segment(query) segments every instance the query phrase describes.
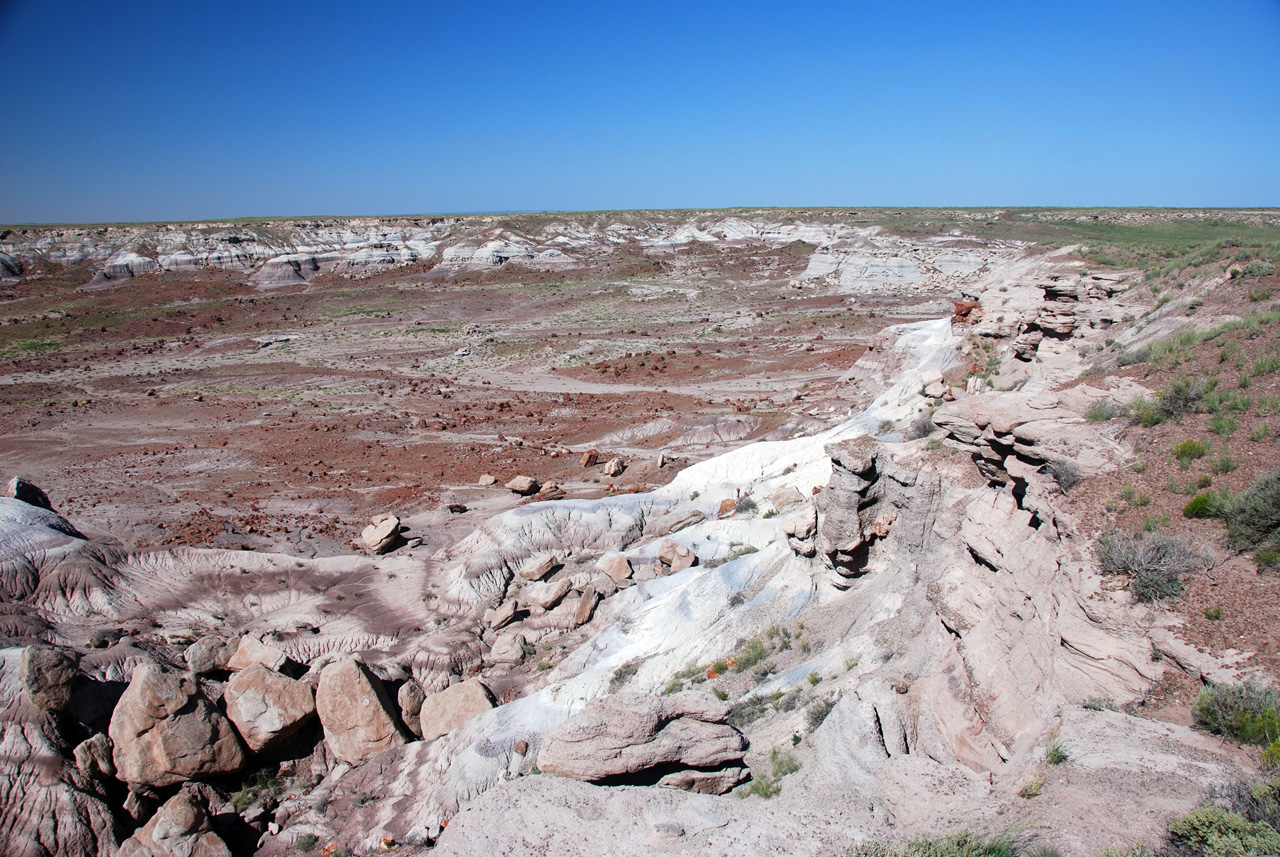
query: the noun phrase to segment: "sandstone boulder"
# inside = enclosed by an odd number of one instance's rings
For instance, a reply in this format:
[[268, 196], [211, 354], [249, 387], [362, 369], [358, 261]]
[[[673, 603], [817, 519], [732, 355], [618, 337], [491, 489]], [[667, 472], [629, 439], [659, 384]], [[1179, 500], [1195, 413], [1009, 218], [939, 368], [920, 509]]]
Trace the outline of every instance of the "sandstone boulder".
[[42, 710], [53, 712], [66, 710], [71, 701], [72, 690], [78, 673], [76, 659], [71, 654], [49, 646], [30, 646], [23, 650], [19, 663], [19, 673], [25, 694], [32, 703]]
[[73, 751], [73, 757], [80, 772], [93, 779], [106, 779], [113, 778], [116, 772], [112, 757], [112, 750], [110, 741], [104, 733], [97, 733], [77, 745]]
[[401, 720], [408, 730], [417, 737], [421, 738], [420, 710], [425, 697], [425, 693], [417, 682], [410, 680], [401, 685], [397, 693], [397, 701], [400, 711]]
[[665, 539], [660, 546], [657, 555], [660, 562], [669, 567], [671, 574], [694, 566], [697, 561], [697, 556], [691, 548], [680, 544], [671, 539]]
[[600, 562], [600, 569], [611, 578], [616, 585], [632, 577], [633, 570], [629, 560], [625, 554], [617, 553]]
[[249, 748], [255, 752], [271, 751], [280, 748], [308, 721], [316, 714], [314, 695], [310, 686], [273, 671], [262, 664], [255, 664], [232, 675], [225, 691], [226, 712]]
[[659, 697], [623, 692], [589, 702], [579, 713], [560, 724], [546, 737], [538, 757], [538, 766], [546, 773], [589, 782], [607, 781], [617, 783], [645, 781], [644, 771], [666, 771], [657, 784], [723, 794], [748, 775], [741, 763], [747, 746], [745, 736], [726, 723], [728, 708], [707, 694], [688, 692]]
[[621, 458], [616, 457], [607, 461], [604, 467], [603, 472], [605, 476], [613, 478], [621, 475], [626, 469], [627, 465]]
[[505, 487], [514, 493], [524, 496], [529, 496], [535, 494], [539, 491], [541, 486], [538, 481], [528, 476], [520, 475], [507, 482]]
[[496, 484], [497, 480], [495, 477], [490, 474], [484, 474], [479, 477], [477, 484], [482, 487], [488, 487]]
[[46, 493], [36, 485], [19, 476], [15, 476], [7, 483], [5, 496], [19, 500], [33, 506], [53, 511], [51, 503]]
[[517, 612], [518, 604], [515, 599], [511, 599], [499, 606], [494, 612], [490, 622], [490, 627], [496, 630], [506, 626], [514, 620]]
[[523, 634], [517, 633], [501, 635], [497, 638], [492, 646], [488, 660], [493, 663], [504, 664], [518, 664], [524, 660], [524, 647], [526, 640]]
[[183, 655], [189, 669], [196, 674], [206, 674], [211, 672], [228, 670], [231, 658], [237, 652], [240, 640], [236, 639], [228, 640], [220, 635], [213, 634], [202, 637], [186, 649]]
[[231, 670], [243, 670], [255, 665], [265, 666], [269, 670], [277, 671], [283, 667], [288, 659], [286, 654], [278, 648], [268, 645], [257, 639], [250, 636], [241, 638], [235, 652], [228, 660], [227, 666]]
[[579, 600], [574, 613], [573, 622], [575, 627], [583, 625], [590, 621], [600, 597], [594, 586], [588, 585], [584, 590]]
[[167, 672], [155, 664], [144, 664], [135, 668], [131, 681], [112, 713], [108, 733], [113, 743], [113, 760], [119, 779], [131, 784], [163, 787], [194, 779], [231, 773], [243, 768], [245, 753], [232, 725], [202, 694], [193, 674]]
[[526, 580], [540, 580], [561, 564], [558, 556], [552, 553], [544, 553], [532, 557], [520, 568], [519, 575]]
[[552, 609], [561, 601], [571, 588], [571, 582], [567, 579], [562, 579], [557, 581], [526, 589], [525, 593], [532, 603], [544, 610]]
[[351, 656], [326, 666], [321, 670], [315, 700], [316, 707], [328, 744], [338, 758], [349, 764], [358, 764], [385, 749], [405, 743], [391, 704], [379, 680], [361, 663]]
[[420, 713], [423, 741], [432, 741], [450, 732], [476, 716], [494, 707], [494, 701], [489, 691], [479, 679], [470, 679], [427, 697], [423, 702]]
[[373, 553], [380, 554], [388, 552], [394, 545], [399, 538], [401, 522], [398, 517], [385, 513], [374, 517], [370, 525], [364, 528], [361, 534], [362, 541], [366, 548]]
[[231, 857], [231, 849], [212, 829], [210, 808], [204, 795], [188, 786], [166, 801], [149, 821], [122, 844], [117, 857]]

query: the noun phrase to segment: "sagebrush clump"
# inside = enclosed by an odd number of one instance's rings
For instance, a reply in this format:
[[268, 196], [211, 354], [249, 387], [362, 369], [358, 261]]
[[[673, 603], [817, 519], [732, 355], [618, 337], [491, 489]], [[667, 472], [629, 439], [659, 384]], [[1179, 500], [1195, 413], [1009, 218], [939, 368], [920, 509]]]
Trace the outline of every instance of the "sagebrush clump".
[[1173, 535], [1161, 533], [1147, 533], [1135, 534], [1114, 530], [1097, 539], [1096, 553], [1102, 571], [1107, 574], [1125, 574], [1131, 577], [1130, 588], [1138, 602], [1152, 602], [1176, 597], [1183, 591], [1185, 576], [1203, 564], [1203, 556], [1185, 540]]

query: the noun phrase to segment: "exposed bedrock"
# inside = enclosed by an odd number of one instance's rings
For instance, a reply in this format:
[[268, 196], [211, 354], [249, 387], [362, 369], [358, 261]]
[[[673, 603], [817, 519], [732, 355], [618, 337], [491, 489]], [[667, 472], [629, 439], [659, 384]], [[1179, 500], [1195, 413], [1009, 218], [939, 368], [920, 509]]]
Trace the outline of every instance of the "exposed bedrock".
[[598, 699], [548, 733], [537, 758], [543, 772], [595, 783], [667, 786], [717, 794], [727, 791], [748, 776], [741, 762], [748, 743], [740, 731], [725, 723], [730, 709], [709, 694], [689, 692], [663, 698], [624, 693]]

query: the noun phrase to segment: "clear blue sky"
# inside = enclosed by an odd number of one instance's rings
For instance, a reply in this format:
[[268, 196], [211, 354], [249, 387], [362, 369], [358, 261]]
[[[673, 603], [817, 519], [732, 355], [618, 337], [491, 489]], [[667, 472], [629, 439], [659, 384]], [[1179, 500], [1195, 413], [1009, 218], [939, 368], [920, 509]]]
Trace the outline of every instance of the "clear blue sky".
[[1095, 205], [1280, 206], [1280, 0], [1029, 2], [563, 2], [136, 2], [0, 0], [0, 222], [151, 220], [266, 215], [802, 205]]

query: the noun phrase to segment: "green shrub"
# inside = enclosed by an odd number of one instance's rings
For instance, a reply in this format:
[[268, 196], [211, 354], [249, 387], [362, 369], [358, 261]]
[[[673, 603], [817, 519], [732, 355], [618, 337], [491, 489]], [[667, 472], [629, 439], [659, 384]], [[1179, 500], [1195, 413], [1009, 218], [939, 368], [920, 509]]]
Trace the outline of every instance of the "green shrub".
[[297, 837], [294, 844], [299, 852], [304, 853], [309, 853], [313, 851], [318, 843], [318, 837], [314, 834], [306, 833]]
[[1200, 693], [1192, 707], [1192, 713], [1195, 720], [1213, 732], [1229, 736], [1244, 744], [1270, 744], [1280, 738], [1280, 718], [1277, 714], [1280, 697], [1274, 688], [1249, 682], [1239, 685], [1217, 685], [1207, 688]]
[[1191, 850], [1193, 854], [1209, 857], [1246, 857], [1280, 853], [1280, 834], [1263, 822], [1251, 822], [1242, 815], [1214, 806], [1204, 806], [1173, 822], [1169, 828], [1175, 842]]
[[1152, 602], [1175, 597], [1184, 589], [1183, 577], [1203, 563], [1202, 557], [1188, 542], [1176, 536], [1159, 533], [1132, 534], [1113, 530], [1098, 538], [1096, 552], [1102, 572], [1109, 574], [1126, 574], [1131, 577], [1130, 590], [1139, 602]]
[[1150, 347], [1144, 347], [1136, 351], [1122, 353], [1117, 359], [1117, 366], [1122, 368], [1132, 365], [1149, 362], [1151, 358], [1151, 351]]
[[1122, 851], [1114, 848], [1106, 848], [1103, 852], [1103, 857], [1157, 857], [1156, 853], [1148, 846], [1140, 842], [1129, 848]]
[[1165, 421], [1165, 416], [1159, 407], [1144, 395], [1139, 395], [1130, 402], [1128, 408], [1132, 421], [1146, 427], [1153, 427]]
[[1276, 265], [1258, 258], [1247, 263], [1240, 270], [1240, 276], [1245, 279], [1257, 279], [1275, 274], [1276, 270]]
[[1197, 495], [1183, 507], [1183, 515], [1189, 519], [1217, 517], [1217, 495], [1212, 492], [1205, 492]]
[[1220, 621], [1222, 617], [1223, 613], [1220, 606], [1204, 607], [1204, 615], [1207, 620], [1212, 621]]
[[1193, 439], [1189, 439], [1178, 443], [1173, 447], [1173, 454], [1183, 469], [1188, 469], [1193, 461], [1204, 457], [1209, 451], [1209, 445]]
[[1269, 425], [1265, 423], [1261, 423], [1250, 433], [1249, 438], [1251, 442], [1260, 442], [1266, 439], [1269, 433]]

